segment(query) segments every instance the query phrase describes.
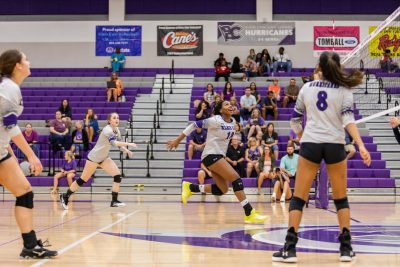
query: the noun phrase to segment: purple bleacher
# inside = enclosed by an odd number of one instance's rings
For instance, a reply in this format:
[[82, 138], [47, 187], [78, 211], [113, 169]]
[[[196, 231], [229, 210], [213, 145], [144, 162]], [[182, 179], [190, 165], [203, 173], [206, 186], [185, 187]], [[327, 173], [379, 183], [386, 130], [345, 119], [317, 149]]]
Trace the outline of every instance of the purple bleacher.
[[[28, 181], [30, 182], [31, 186], [53, 186], [53, 177], [45, 176], [41, 176], [37, 177], [27, 177]], [[59, 187], [67, 187], [68, 185], [66, 177], [61, 179], [59, 179]], [[92, 185], [93, 179], [88, 179], [90, 180], [83, 185], [85, 187], [89, 187]], [[79, 177], [75, 175], [74, 180], [75, 180]]]

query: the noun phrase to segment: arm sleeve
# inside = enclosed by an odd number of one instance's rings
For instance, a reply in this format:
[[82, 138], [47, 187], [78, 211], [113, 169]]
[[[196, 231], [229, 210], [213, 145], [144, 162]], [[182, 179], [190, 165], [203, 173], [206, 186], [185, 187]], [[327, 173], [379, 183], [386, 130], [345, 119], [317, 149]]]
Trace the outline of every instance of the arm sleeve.
[[349, 124], [355, 122], [354, 114], [353, 94], [351, 90], [349, 89], [344, 89], [343, 99], [341, 112], [342, 118], [342, 122], [345, 127]]
[[192, 123], [187, 126], [183, 131], [183, 133], [187, 136], [188, 136], [197, 128], [210, 129], [208, 128], [214, 127], [217, 125], [217, 121], [216, 121], [215, 117], [211, 117], [203, 120], [199, 120]]
[[280, 162], [280, 168], [284, 168], [285, 170], [285, 161], [284, 163], [285, 159], [283, 157]]
[[304, 91], [306, 90], [301, 90], [298, 97], [296, 101], [296, 104], [292, 114], [292, 117], [290, 121], [290, 125], [293, 130], [296, 134], [302, 131], [302, 117], [303, 117], [306, 110], [306, 107], [304, 101]]
[[393, 131], [396, 139], [399, 144], [400, 144], [400, 136], [399, 127], [395, 127], [397, 128], [393, 128]]
[[16, 136], [21, 133], [21, 131], [18, 125], [17, 126], [19, 110], [20, 106], [8, 100], [1, 96], [0, 97], [0, 124], [5, 130], [10, 138], [12, 138]]

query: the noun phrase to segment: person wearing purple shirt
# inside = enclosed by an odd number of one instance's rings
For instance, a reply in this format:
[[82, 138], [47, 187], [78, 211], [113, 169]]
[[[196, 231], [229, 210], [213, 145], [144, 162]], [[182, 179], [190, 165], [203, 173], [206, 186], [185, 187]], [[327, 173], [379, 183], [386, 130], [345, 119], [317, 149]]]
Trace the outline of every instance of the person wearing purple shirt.
[[198, 128], [190, 134], [190, 142], [188, 148], [188, 159], [191, 160], [192, 160], [194, 152], [197, 151], [202, 152], [205, 146], [205, 142], [207, 137], [207, 130], [202, 128]]
[[226, 82], [225, 86], [223, 90], [223, 92], [221, 92], [221, 98], [225, 101], [230, 101], [231, 97], [236, 97], [236, 95], [231, 83], [230, 82]]
[[[39, 157], [39, 148], [40, 146], [36, 143], [39, 141], [39, 137], [37, 132], [35, 131], [30, 123], [28, 123], [25, 125], [25, 129], [22, 133], [25, 139], [32, 149], [37, 157]], [[18, 158], [20, 159], [24, 158], [24, 154], [22, 152], [19, 148], [17, 148], [16, 153]]]
[[247, 124], [246, 127], [248, 130], [248, 135], [247, 140], [255, 134], [257, 140], [261, 140], [263, 134], [262, 131], [263, 128], [266, 128], [264, 119], [261, 117], [261, 113], [259, 109], [257, 109], [257, 108], [253, 110], [250, 118], [249, 119]]
[[68, 184], [70, 187], [76, 174], [77, 164], [75, 160], [74, 155], [71, 151], [67, 151], [64, 156], [65, 160], [64, 164], [59, 173], [58, 173], [54, 176], [54, 180], [53, 189], [51, 192], [53, 194], [57, 194], [58, 188], [58, 180], [66, 176]]
[[56, 114], [55, 119], [50, 122], [50, 141], [52, 145], [54, 150], [62, 150], [66, 148], [69, 142], [69, 137], [68, 133], [69, 131], [66, 124], [62, 119], [62, 115], [60, 111], [57, 111]]
[[72, 133], [72, 145], [70, 151], [74, 153], [76, 155], [74, 156], [81, 155], [82, 150], [83, 151], [88, 151], [89, 147], [89, 140], [88, 135], [85, 129], [83, 129], [83, 123], [80, 121], [76, 121], [75, 124], [75, 128], [76, 128]]

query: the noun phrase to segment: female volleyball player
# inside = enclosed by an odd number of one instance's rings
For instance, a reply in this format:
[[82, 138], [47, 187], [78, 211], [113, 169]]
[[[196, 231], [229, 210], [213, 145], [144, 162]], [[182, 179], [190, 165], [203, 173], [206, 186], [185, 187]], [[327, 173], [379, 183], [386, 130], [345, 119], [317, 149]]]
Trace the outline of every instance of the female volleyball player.
[[211, 172], [215, 184], [199, 185], [186, 182], [182, 182], [182, 201], [185, 205], [188, 199], [192, 194], [197, 192], [208, 193], [219, 196], [225, 194], [228, 190], [228, 183], [232, 183], [233, 191], [243, 207], [245, 214], [245, 223], [263, 223], [268, 217], [260, 215], [250, 204], [245, 195], [243, 183], [237, 172], [233, 168], [225, 159], [225, 157], [229, 141], [235, 133], [235, 120], [231, 117], [233, 109], [229, 101], [224, 101], [219, 103], [215, 107], [215, 116], [204, 120], [197, 121], [191, 124], [174, 140], [168, 141], [167, 146], [168, 150], [176, 149], [181, 141], [198, 127], [208, 129], [207, 135], [206, 144], [201, 157], [203, 163]]
[[57, 251], [52, 251], [45, 249], [41, 240], [37, 240], [35, 232], [33, 229], [33, 217], [32, 212], [34, 195], [30, 184], [19, 167], [17, 159], [13, 156], [13, 152], [9, 144], [11, 139], [16, 145], [27, 157], [30, 164], [32, 173], [37, 176], [42, 172], [42, 164], [26, 141], [17, 125], [17, 120], [23, 111], [22, 98], [20, 87], [25, 78], [30, 75], [30, 64], [25, 55], [17, 50], [8, 50], [0, 55], [0, 159], [0, 183], [16, 197], [15, 210], [15, 215], [18, 226], [21, 232], [24, 245], [20, 256], [24, 258], [38, 258], [53, 257], [57, 255]]
[[119, 115], [116, 113], [112, 113], [108, 115], [108, 125], [104, 127], [94, 148], [89, 153], [81, 177], [74, 181], [66, 193], [60, 195], [60, 200], [63, 208], [68, 210], [69, 197], [78, 190], [78, 188], [88, 181], [95, 172], [98, 166], [102, 168], [107, 174], [111, 175], [114, 179], [112, 187], [112, 196], [111, 207], [118, 207], [125, 206], [125, 203], [118, 201], [118, 194], [121, 180], [121, 172], [113, 160], [109, 157], [109, 153], [112, 146], [120, 148], [124, 153], [125, 151], [130, 159], [134, 153], [127, 149], [127, 147], [136, 147], [136, 143], [130, 143], [117, 141], [121, 139], [121, 134], [118, 127], [119, 125]]
[[[365, 147], [355, 124], [353, 109], [353, 96], [351, 88], [361, 84], [363, 76], [362, 72], [356, 70], [346, 74], [341, 67], [339, 55], [333, 52], [325, 52], [320, 56], [318, 68], [319, 79], [305, 84], [298, 97], [291, 122], [291, 127], [301, 139], [301, 145], [294, 194], [289, 207], [290, 214], [289, 219], [289, 225], [284, 246], [280, 251], [273, 254], [272, 260], [283, 262], [297, 262], [296, 252], [297, 234], [302, 215], [303, 208], [308, 198], [310, 188], [318, 170], [322, 159], [325, 161], [332, 190], [334, 203], [336, 207], [340, 230], [339, 240], [340, 244], [340, 261], [351, 261], [355, 255], [351, 246], [350, 223], [350, 211], [347, 196], [347, 169], [346, 154], [344, 148], [344, 125], [358, 146], [362, 159], [368, 167], [371, 162], [370, 154]], [[307, 123], [303, 132], [301, 124], [303, 113], [307, 112]]]

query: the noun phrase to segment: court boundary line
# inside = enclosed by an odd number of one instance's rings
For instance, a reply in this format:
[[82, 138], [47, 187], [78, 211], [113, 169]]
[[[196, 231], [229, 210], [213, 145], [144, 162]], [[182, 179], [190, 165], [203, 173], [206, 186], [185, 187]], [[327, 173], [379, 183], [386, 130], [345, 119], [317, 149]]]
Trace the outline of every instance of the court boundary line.
[[[88, 240], [104, 231], [109, 228], [115, 225], [120, 223], [136, 213], [140, 212], [140, 210], [136, 210], [126, 215], [118, 220], [99, 229], [89, 234], [70, 244], [58, 251], [58, 257], [73, 248]], [[52, 260], [50, 259], [43, 259], [30, 266], [32, 267], [36, 267], [41, 266], [46, 263]]]

